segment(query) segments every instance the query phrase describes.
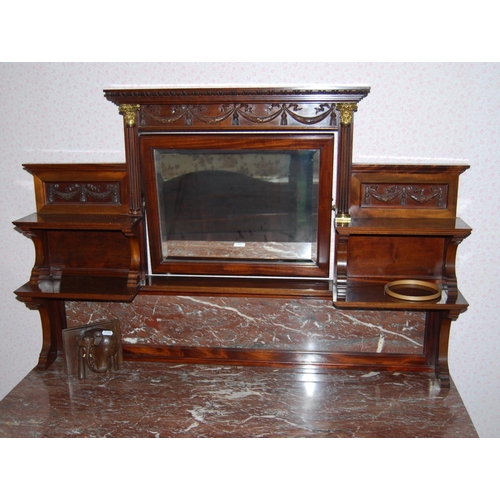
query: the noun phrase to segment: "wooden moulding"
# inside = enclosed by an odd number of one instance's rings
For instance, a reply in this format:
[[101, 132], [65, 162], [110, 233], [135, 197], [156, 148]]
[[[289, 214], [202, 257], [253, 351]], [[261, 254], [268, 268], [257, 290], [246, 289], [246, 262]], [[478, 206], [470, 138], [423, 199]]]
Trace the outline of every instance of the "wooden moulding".
[[136, 345], [123, 344], [123, 351], [124, 359], [130, 361], [216, 364], [223, 365], [236, 365], [286, 367], [306, 366], [310, 367], [368, 369], [395, 371], [409, 371], [432, 372], [433, 368], [425, 355], [395, 354], [313, 352], [271, 349], [217, 348], [185, 346]]
[[325, 300], [331, 300], [333, 291], [333, 280], [271, 279], [194, 277], [180, 276], [155, 276], [146, 278], [140, 289], [140, 295], [179, 295], [233, 297], [303, 298], [313, 298]]

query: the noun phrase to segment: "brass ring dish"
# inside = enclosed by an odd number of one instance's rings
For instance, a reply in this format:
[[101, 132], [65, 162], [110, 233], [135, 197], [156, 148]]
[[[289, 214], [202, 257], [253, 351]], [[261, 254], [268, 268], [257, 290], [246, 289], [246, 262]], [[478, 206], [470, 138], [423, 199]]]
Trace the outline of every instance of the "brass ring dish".
[[[410, 301], [428, 301], [441, 298], [442, 293], [442, 289], [439, 285], [425, 281], [408, 279], [403, 280], [398, 280], [387, 283], [384, 288], [385, 294], [398, 299]], [[430, 293], [422, 295], [411, 295], [398, 293], [392, 289], [401, 286], [414, 289], [425, 290]]]

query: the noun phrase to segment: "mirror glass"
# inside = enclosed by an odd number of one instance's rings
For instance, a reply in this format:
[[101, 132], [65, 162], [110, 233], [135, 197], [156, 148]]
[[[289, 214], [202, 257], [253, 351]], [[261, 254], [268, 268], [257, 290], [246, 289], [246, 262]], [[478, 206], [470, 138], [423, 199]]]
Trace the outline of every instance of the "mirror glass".
[[315, 262], [317, 253], [318, 197], [320, 150], [245, 150], [231, 151], [223, 150], [155, 149], [154, 158], [163, 259], [223, 259], [307, 262]]

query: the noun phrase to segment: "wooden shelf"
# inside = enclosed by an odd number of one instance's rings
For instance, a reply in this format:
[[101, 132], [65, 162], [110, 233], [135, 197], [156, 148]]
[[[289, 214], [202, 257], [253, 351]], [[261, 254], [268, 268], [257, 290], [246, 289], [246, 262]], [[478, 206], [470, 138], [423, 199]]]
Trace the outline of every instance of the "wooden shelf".
[[336, 231], [341, 235], [394, 235], [417, 236], [457, 236], [466, 237], [471, 233], [472, 229], [460, 218], [430, 218], [426, 219], [406, 218], [353, 218], [349, 224], [336, 224]]
[[127, 286], [127, 279], [120, 277], [92, 276], [86, 275], [73, 275], [69, 276], [63, 276], [59, 279], [41, 279], [38, 285], [27, 283], [22, 286], [14, 292], [19, 298], [32, 298], [70, 300], [120, 301], [131, 302], [135, 297], [139, 291], [139, 287], [131, 287]]
[[34, 213], [21, 219], [14, 221], [13, 224], [23, 230], [31, 229], [50, 230], [80, 230], [103, 231], [120, 231], [124, 229], [129, 229], [140, 223], [142, 217], [138, 217], [125, 215], [104, 214], [45, 214]]
[[335, 293], [333, 297], [333, 302], [336, 307], [343, 309], [374, 309], [397, 310], [452, 310], [460, 312], [464, 312], [468, 307], [468, 303], [459, 291], [455, 294], [450, 294], [444, 289], [441, 299], [428, 301], [416, 302], [394, 298], [384, 293], [384, 289], [385, 283], [348, 283], [345, 297], [337, 297]]

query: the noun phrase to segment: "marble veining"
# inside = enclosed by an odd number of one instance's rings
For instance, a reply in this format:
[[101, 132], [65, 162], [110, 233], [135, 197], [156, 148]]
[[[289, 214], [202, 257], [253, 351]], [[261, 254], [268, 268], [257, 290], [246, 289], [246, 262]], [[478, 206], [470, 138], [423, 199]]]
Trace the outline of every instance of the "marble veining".
[[367, 372], [354, 370], [326, 370], [304, 367], [297, 369], [277, 369], [266, 367], [251, 367], [125, 362], [121, 370], [112, 374], [80, 381], [76, 376], [67, 377], [63, 360], [58, 359], [46, 372], [32, 371], [0, 404], [0, 437], [261, 437], [289, 438], [294, 437], [478, 437], [453, 382], [450, 389], [442, 389], [433, 375], [422, 373]]
[[266, 242], [268, 243], [249, 241], [233, 241], [226, 242], [210, 241], [209, 245], [204, 241], [170, 240], [162, 243], [162, 249], [164, 258], [186, 257], [228, 259], [262, 259], [270, 261], [285, 259], [314, 262], [316, 259], [317, 243], [295, 242]]
[[413, 311], [343, 311], [335, 308], [328, 301], [316, 299], [297, 299], [185, 296], [163, 296], [139, 295], [132, 304], [104, 302], [67, 302], [66, 307], [69, 327], [115, 318], [120, 321], [124, 344], [184, 345], [204, 347], [250, 348], [317, 350], [332, 352], [365, 352], [421, 354], [423, 349], [425, 322], [425, 313]]

